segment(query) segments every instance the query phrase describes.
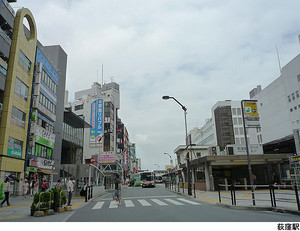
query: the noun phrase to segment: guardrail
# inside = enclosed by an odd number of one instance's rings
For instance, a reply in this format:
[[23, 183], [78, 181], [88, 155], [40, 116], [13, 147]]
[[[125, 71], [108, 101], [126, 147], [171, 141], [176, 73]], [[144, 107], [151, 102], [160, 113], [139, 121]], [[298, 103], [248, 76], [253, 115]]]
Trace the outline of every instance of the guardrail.
[[[165, 188], [167, 188], [172, 191], [180, 192], [182, 188], [182, 192], [184, 195], [184, 192], [185, 186], [183, 182], [165, 182]], [[196, 197], [196, 189], [195, 184], [192, 184], [193, 190], [193, 195], [195, 199]]]
[[[237, 201], [250, 200], [246, 198], [236, 198], [237, 191], [240, 192], [239, 189], [244, 188], [253, 188], [253, 194], [259, 196], [252, 199], [253, 205], [256, 205], [256, 201], [259, 202], [266, 202], [270, 203], [271, 207], [277, 207], [278, 202], [284, 202], [293, 204], [293, 203], [297, 205], [298, 212], [300, 209], [300, 205], [299, 196], [298, 185], [294, 184], [295, 185], [272, 185], [274, 184], [266, 185], [236, 185], [232, 184], [230, 185], [218, 184], [218, 191], [219, 203], [222, 203], [222, 199], [227, 199], [231, 200], [231, 205], [237, 205]], [[221, 190], [221, 188], [230, 189], [230, 193], [230, 197], [222, 195], [222, 192], [228, 192], [229, 190]], [[264, 192], [263, 189], [267, 189], [267, 192]], [[280, 188], [285, 189], [280, 191]], [[264, 197], [264, 198], [259, 197], [260, 195]]]

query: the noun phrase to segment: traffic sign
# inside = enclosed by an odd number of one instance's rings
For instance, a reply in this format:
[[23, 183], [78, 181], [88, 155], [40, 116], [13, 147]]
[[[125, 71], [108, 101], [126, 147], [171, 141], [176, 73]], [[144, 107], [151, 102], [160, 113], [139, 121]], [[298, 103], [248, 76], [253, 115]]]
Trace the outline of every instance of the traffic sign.
[[245, 118], [257, 118], [258, 116], [257, 110], [257, 106], [256, 102], [250, 102], [246, 101], [248, 102], [244, 102], [244, 112]]
[[300, 167], [300, 156], [295, 156], [291, 158], [290, 161], [290, 166], [294, 168], [299, 167]]

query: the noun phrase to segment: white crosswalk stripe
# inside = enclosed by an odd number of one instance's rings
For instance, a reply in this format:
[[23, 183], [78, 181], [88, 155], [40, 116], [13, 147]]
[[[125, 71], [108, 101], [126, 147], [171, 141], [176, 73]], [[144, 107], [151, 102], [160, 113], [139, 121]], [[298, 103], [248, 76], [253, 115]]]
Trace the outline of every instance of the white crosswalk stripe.
[[111, 201], [109, 208], [118, 208], [118, 206], [116, 202], [117, 201]]
[[96, 205], [91, 209], [101, 209], [104, 203], [104, 201], [100, 201], [102, 202], [97, 202]]
[[167, 201], [175, 205], [185, 205], [183, 203], [176, 201], [172, 199], [164, 199]]
[[151, 199], [152, 201], [161, 206], [164, 206], [169, 204], [164, 203], [164, 202], [157, 199]]
[[197, 205], [201, 205], [201, 203], [198, 203], [193, 201], [187, 200], [183, 198], [178, 198], [176, 199], [190, 204]]
[[125, 206], [128, 207], [135, 207], [135, 206], [131, 200], [125, 200]]
[[153, 206], [146, 201], [146, 200], [138, 200], [142, 205], [143, 206]]

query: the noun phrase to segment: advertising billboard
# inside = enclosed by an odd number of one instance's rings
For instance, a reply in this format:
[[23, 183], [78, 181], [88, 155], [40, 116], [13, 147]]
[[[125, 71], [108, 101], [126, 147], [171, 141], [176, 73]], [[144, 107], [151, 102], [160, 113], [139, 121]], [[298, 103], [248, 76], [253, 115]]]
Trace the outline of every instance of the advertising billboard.
[[98, 155], [98, 163], [113, 163], [115, 162], [115, 158], [114, 155]]
[[91, 105], [91, 120], [90, 125], [91, 123], [92, 128], [90, 128], [90, 143], [100, 143], [100, 139], [103, 129], [103, 99], [99, 99], [94, 101], [93, 101]]

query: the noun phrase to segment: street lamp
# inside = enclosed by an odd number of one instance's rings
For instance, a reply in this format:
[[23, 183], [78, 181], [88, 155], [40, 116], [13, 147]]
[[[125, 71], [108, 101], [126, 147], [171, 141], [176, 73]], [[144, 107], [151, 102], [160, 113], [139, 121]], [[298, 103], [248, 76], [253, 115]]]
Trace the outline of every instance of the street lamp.
[[[170, 165], [171, 163], [171, 159], [172, 161], [171, 155], [167, 154], [169, 153], [163, 153], [169, 156], [170, 158]], [[169, 172], [169, 177], [171, 180], [171, 169]], [[173, 165], [172, 166], [173, 168]]]
[[[180, 105], [184, 112], [185, 124], [186, 143], [186, 147], [188, 148], [188, 143], [187, 126], [187, 120], [186, 116], [187, 112], [187, 108], [178, 101], [175, 97], [167, 96], [162, 96], [162, 99], [166, 100], [171, 99], [172, 99]], [[189, 167], [190, 161], [189, 152], [188, 150], [187, 159], [187, 174], [188, 190], [188, 195], [192, 195], [192, 192], [190, 180], [190, 165]]]

